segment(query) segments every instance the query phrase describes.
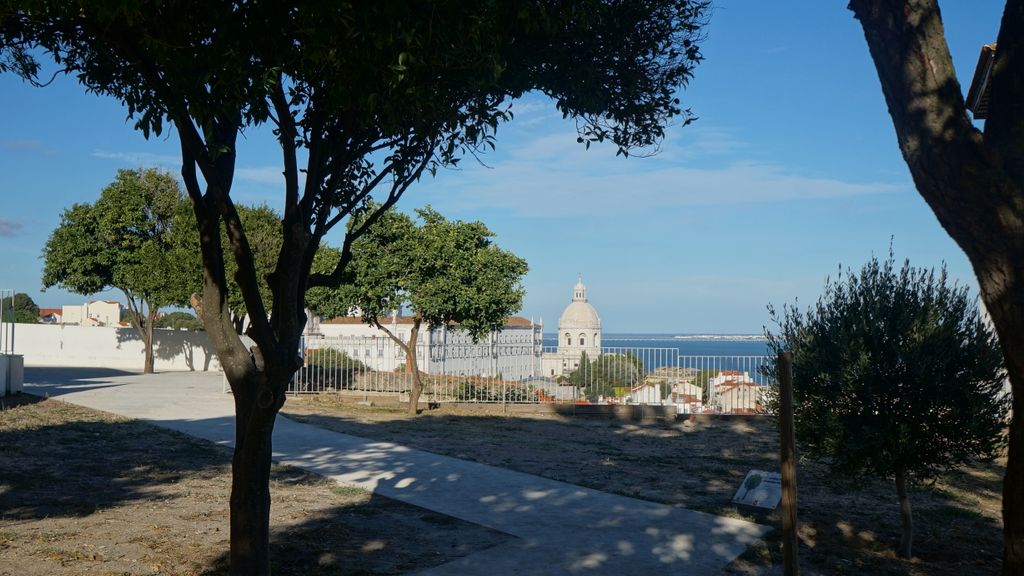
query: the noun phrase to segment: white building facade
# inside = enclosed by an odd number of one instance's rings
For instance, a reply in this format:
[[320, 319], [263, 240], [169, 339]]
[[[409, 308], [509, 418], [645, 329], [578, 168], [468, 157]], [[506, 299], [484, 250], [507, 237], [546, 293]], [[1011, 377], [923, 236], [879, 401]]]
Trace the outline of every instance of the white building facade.
[[119, 326], [121, 306], [119, 302], [113, 301], [96, 300], [80, 305], [66, 305], [62, 306], [59, 323], [86, 326]]
[[[442, 326], [432, 331], [421, 327], [416, 344], [417, 364], [420, 371], [435, 374], [493, 377], [515, 381], [524, 381], [535, 376], [539, 370], [543, 335], [542, 326], [522, 317], [513, 316], [507, 319], [504, 327], [474, 342], [468, 333], [455, 325]], [[306, 333], [305, 349], [330, 348], [340, 350], [374, 370], [383, 371], [398, 370], [406, 364], [405, 352], [382, 330], [364, 323], [360, 317], [343, 317], [319, 322], [316, 333]], [[413, 325], [412, 317], [393, 317], [383, 325], [404, 343], [408, 341]]]

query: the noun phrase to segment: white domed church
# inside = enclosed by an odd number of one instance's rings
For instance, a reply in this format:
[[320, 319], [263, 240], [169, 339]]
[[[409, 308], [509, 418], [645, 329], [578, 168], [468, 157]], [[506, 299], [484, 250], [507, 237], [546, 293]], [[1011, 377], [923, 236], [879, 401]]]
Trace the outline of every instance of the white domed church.
[[558, 339], [556, 351], [543, 354], [541, 361], [543, 375], [553, 377], [570, 373], [577, 367], [584, 351], [591, 360], [601, 354], [601, 320], [596, 310], [587, 300], [585, 286], [580, 279], [574, 288], [572, 300], [560, 316], [558, 324]]

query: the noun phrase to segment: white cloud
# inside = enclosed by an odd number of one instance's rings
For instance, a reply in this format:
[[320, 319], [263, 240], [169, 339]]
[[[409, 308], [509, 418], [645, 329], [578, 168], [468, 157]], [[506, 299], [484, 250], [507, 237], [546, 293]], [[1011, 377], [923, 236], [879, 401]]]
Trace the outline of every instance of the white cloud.
[[738, 161], [720, 168], [696, 168], [676, 164], [652, 163], [650, 170], [642, 166], [651, 159], [601, 160], [583, 162], [567, 161], [528, 162], [517, 159], [496, 165], [493, 170], [473, 169], [454, 181], [446, 192], [444, 203], [463, 209], [489, 207], [528, 217], [549, 218], [588, 217], [616, 214], [633, 214], [671, 207], [725, 205], [819, 199], [823, 200], [893, 192], [905, 189], [904, 185], [877, 182], [857, 183], [831, 178], [802, 175], [774, 164]]
[[181, 160], [179, 156], [155, 154], [147, 152], [114, 152], [99, 150], [93, 150], [92, 156], [99, 158], [122, 161], [137, 166], [158, 166], [177, 169], [181, 167]]

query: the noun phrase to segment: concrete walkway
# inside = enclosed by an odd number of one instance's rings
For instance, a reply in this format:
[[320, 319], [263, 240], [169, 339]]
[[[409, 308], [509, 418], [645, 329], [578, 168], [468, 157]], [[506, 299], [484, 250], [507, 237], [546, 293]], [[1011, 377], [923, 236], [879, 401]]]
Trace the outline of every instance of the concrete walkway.
[[[496, 529], [518, 538], [508, 543], [423, 572], [430, 575], [472, 575], [663, 574], [714, 575], [769, 529], [764, 526], [596, 491], [578, 486], [382, 442], [341, 434], [280, 417], [275, 427], [274, 454], [276, 460], [433, 511]], [[234, 425], [232, 396], [223, 393], [220, 373], [168, 373], [146, 376], [111, 370], [79, 368], [30, 368], [26, 370], [26, 391], [150, 422], [228, 446], [232, 445]]]

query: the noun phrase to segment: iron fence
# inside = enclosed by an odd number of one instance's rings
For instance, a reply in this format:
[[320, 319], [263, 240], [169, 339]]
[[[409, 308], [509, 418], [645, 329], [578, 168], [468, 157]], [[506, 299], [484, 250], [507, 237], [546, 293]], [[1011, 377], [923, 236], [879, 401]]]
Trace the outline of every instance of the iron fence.
[[[675, 348], [620, 347], [568, 352], [524, 342], [505, 343], [492, 340], [476, 343], [419, 343], [413, 351], [423, 387], [422, 401], [433, 402], [629, 404], [674, 405], [679, 413], [744, 414], [762, 412], [768, 387], [768, 356], [685, 356]], [[344, 392], [363, 395], [368, 401], [377, 396], [406, 398], [413, 384], [406, 348], [388, 337], [367, 337], [314, 338], [303, 342], [304, 364], [290, 383], [289, 393]]]

